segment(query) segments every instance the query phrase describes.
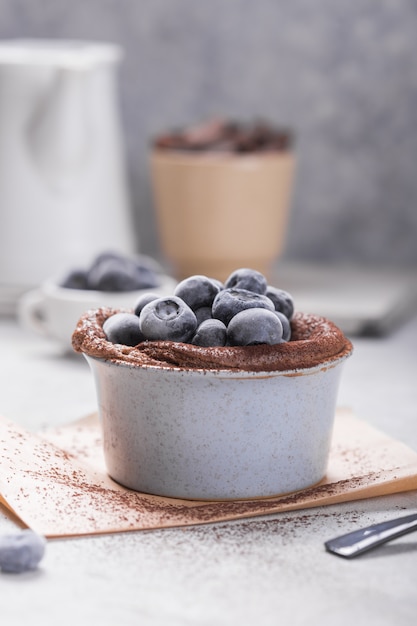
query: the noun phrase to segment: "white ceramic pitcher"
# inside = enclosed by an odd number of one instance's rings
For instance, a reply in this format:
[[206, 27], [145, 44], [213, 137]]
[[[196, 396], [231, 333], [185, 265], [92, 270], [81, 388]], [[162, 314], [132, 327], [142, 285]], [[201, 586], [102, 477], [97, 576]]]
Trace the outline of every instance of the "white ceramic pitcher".
[[25, 289], [38, 283], [52, 273], [61, 272], [88, 263], [97, 253], [110, 248], [129, 253], [136, 249], [125, 169], [123, 143], [119, 121], [115, 69], [121, 56], [121, 49], [114, 45], [76, 41], [52, 40], [9, 40], [0, 42], [0, 289]]

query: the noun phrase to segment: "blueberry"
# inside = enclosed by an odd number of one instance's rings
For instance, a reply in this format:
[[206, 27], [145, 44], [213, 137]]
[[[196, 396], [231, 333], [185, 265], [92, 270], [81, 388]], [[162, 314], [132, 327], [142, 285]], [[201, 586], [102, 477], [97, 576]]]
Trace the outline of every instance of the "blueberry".
[[142, 266], [139, 263], [137, 266], [137, 289], [150, 289], [158, 287], [160, 285], [160, 281], [158, 276], [150, 267]]
[[193, 310], [202, 307], [211, 306], [215, 297], [219, 292], [220, 288], [216, 281], [202, 275], [195, 275], [187, 278], [180, 282], [175, 288], [174, 295], [180, 298]]
[[218, 279], [214, 278], [210, 278], [214, 284], [218, 287], [219, 291], [225, 288], [224, 283], [223, 283]]
[[[92, 273], [94, 278], [94, 273], [102, 266], [107, 264], [114, 263], [115, 265], [119, 263], [123, 263], [125, 257], [120, 253], [113, 251], [106, 251], [97, 255], [92, 262], [87, 270], [88, 274]], [[90, 276], [87, 277], [90, 279]]]
[[0, 569], [5, 572], [12, 573], [20, 573], [26, 571], [35, 569], [43, 557], [45, 552], [46, 542], [45, 538], [31, 530], [27, 529], [17, 533], [0, 536]]
[[131, 346], [135, 346], [144, 340], [144, 337], [140, 329], [140, 322], [137, 315], [130, 313], [124, 313], [117, 313], [107, 318], [103, 324], [103, 330], [109, 342]]
[[118, 262], [116, 261], [121, 260], [125, 257], [122, 254], [115, 251], [111, 251], [109, 250], [101, 253], [96, 256], [93, 261], [89, 269], [93, 269], [95, 266], [99, 265], [104, 262], [111, 260]]
[[61, 284], [62, 287], [72, 289], [79, 289], [83, 290], [88, 288], [88, 278], [87, 271], [80, 269], [74, 269], [67, 274], [62, 281]]
[[145, 305], [154, 300], [159, 298], [160, 296], [154, 293], [150, 292], [147, 292], [138, 297], [134, 306], [134, 311], [135, 315], [139, 316], [141, 312]]
[[108, 292], [123, 292], [156, 287], [159, 283], [156, 272], [149, 267], [141, 264], [140, 261], [124, 256], [115, 252], [106, 252], [98, 256], [92, 264], [88, 272], [88, 285], [90, 289]]
[[282, 340], [286, 342], [290, 340], [291, 338], [291, 326], [290, 322], [286, 316], [282, 313], [278, 311], [275, 311], [275, 313], [281, 322], [283, 329], [283, 335]]
[[197, 320], [197, 324], [198, 326], [204, 321], [212, 318], [212, 308], [209, 306], [204, 306], [206, 307], [201, 307], [194, 310]]
[[147, 269], [151, 271], [156, 275], [160, 274], [163, 270], [162, 266], [157, 262], [154, 258], [144, 254], [136, 254], [134, 257], [135, 262], [139, 267]]
[[280, 312], [284, 314], [290, 321], [294, 313], [294, 303], [291, 294], [284, 290], [268, 285], [266, 293], [267, 297], [270, 298], [274, 305], [275, 310]]
[[207, 319], [200, 324], [191, 342], [192, 344], [205, 347], [223, 346], [226, 344], [227, 336], [227, 330], [225, 324], [219, 320], [215, 319]]
[[257, 308], [247, 309], [236, 314], [230, 322], [227, 328], [228, 341], [231, 346], [244, 346], [262, 344], [276, 344], [281, 343], [283, 334], [283, 328], [281, 323], [275, 312], [266, 309]]
[[138, 276], [136, 264], [132, 262], [121, 258], [111, 257], [102, 259], [98, 262], [94, 263], [88, 274], [89, 289], [108, 292], [113, 292], [132, 291], [138, 289]]
[[197, 320], [195, 315], [191, 308], [180, 298], [176, 296], [158, 298], [150, 302], [143, 308], [139, 318], [141, 330], [146, 339], [153, 340], [168, 340], [182, 342], [188, 342], [193, 336], [197, 327]]
[[228, 288], [219, 292], [213, 303], [212, 310], [213, 317], [221, 320], [227, 326], [234, 315], [246, 309], [253, 308], [263, 308], [274, 312], [274, 306], [271, 300], [264, 295], [259, 294], [243, 289], [232, 289]]
[[265, 295], [267, 288], [267, 281], [264, 275], [255, 270], [247, 268], [241, 268], [234, 271], [228, 278], [225, 283], [225, 288], [245, 289], [260, 294]]

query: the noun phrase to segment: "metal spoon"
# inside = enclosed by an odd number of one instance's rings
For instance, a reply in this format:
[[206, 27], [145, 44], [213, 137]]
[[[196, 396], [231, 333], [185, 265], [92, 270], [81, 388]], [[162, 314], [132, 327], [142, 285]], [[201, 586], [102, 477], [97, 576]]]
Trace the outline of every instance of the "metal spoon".
[[412, 514], [392, 520], [376, 524], [348, 533], [325, 542], [325, 546], [327, 551], [346, 558], [351, 558], [363, 553], [400, 536], [411, 532], [417, 530], [417, 514]]

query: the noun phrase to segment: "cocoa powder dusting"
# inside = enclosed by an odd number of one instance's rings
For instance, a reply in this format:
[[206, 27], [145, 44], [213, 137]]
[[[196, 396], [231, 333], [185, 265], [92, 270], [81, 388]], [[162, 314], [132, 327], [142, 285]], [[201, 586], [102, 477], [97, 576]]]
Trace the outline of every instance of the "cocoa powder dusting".
[[116, 531], [121, 525], [124, 530], [142, 528], [169, 527], [205, 524], [224, 520], [266, 515], [283, 509], [288, 510], [303, 508], [303, 504], [309, 502], [308, 507], [318, 506], [324, 497], [333, 497], [350, 490], [366, 486], [378, 479], [378, 474], [372, 474], [328, 484], [323, 484], [293, 494], [262, 499], [201, 502], [175, 500], [141, 493], [121, 487], [112, 481], [108, 483], [92, 482], [81, 468], [73, 469], [69, 463], [66, 471], [60, 466], [45, 468], [41, 470], [30, 470], [28, 473], [47, 482], [49, 486], [48, 492], [55, 491], [54, 486], [60, 488], [68, 496], [56, 501], [57, 515], [62, 516], [73, 514], [72, 507], [82, 506], [81, 510], [90, 510], [89, 526], [98, 531], [100, 527], [99, 519], [104, 514]]

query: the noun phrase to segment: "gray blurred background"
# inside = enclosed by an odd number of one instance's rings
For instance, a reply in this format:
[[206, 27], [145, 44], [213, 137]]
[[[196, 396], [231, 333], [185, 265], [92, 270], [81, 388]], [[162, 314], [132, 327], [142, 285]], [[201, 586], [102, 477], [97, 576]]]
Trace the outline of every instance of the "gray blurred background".
[[150, 190], [147, 150], [150, 138], [158, 131], [219, 114], [245, 120], [260, 116], [279, 124], [295, 130], [298, 166], [285, 256], [289, 259], [353, 262], [379, 266], [413, 267], [417, 265], [417, 2], [413, 0], [214, 0], [207, 1], [187, 0], [0, 0], [0, 37], [38, 37], [71, 38], [116, 42], [122, 46], [126, 55], [119, 71], [119, 96], [127, 153], [131, 193], [141, 251], [158, 256], [159, 250]]

